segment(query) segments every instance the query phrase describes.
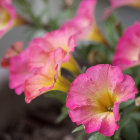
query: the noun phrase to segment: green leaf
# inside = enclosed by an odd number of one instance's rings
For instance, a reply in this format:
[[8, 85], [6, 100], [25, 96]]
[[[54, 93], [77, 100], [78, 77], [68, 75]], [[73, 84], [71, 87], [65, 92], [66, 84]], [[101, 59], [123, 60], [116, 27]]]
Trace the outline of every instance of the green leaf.
[[126, 124], [122, 129], [122, 136], [124, 140], [138, 140], [138, 128], [135, 121], [132, 119], [129, 121], [130, 122]]
[[104, 136], [98, 133], [96, 133], [92, 135], [88, 140], [111, 140], [111, 138]]
[[65, 105], [64, 107], [62, 107], [60, 116], [57, 118], [56, 122], [58, 123], [64, 120], [68, 115], [68, 109]]
[[117, 42], [120, 37], [121, 35], [122, 37], [123, 29], [121, 23], [117, 21], [115, 16], [113, 14], [111, 15], [106, 19], [105, 24], [107, 35], [107, 40], [109, 41], [110, 45], [114, 47], [115, 48]]
[[121, 109], [125, 108], [135, 102], [133, 101], [135, 100], [129, 100], [126, 102], [122, 102], [119, 106], [120, 110]]
[[110, 44], [110, 45], [115, 46], [117, 42], [117, 37], [114, 31], [115, 31], [115, 24], [116, 20], [114, 16], [112, 15], [106, 19], [105, 24], [106, 26], [107, 38]]
[[120, 129], [116, 131], [113, 137], [113, 140], [121, 140], [121, 138], [120, 131], [121, 133]]
[[47, 91], [47, 95], [46, 93], [45, 96], [58, 99], [59, 100], [64, 104], [66, 103], [66, 101], [67, 93], [61, 91], [53, 90], [48, 92]]
[[120, 22], [119, 21], [116, 25], [116, 30], [119, 37], [121, 37], [123, 34], [123, 28]]
[[75, 128], [72, 132], [73, 133], [83, 130], [84, 130], [84, 126], [83, 125], [79, 125], [81, 126]]
[[51, 31], [58, 29], [59, 27], [57, 19], [50, 19], [48, 23], [49, 26], [50, 27], [46, 30]]
[[87, 66], [83, 66], [82, 68], [82, 72], [85, 73], [87, 69]]
[[140, 119], [140, 112], [134, 112], [130, 114], [130, 117], [136, 120]]
[[80, 132], [79, 132], [74, 140], [85, 140], [85, 138], [87, 134], [83, 131], [82, 131]]

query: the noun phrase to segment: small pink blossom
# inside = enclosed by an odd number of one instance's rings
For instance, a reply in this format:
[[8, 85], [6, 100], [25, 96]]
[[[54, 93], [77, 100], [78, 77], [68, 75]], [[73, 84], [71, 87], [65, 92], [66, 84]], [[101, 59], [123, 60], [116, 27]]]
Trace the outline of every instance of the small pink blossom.
[[77, 40], [92, 40], [103, 43], [104, 42], [104, 38], [103, 36], [97, 27], [96, 24], [94, 15], [96, 6], [97, 0], [82, 0], [77, 11], [77, 12], [76, 16], [72, 19], [68, 21], [63, 25], [62, 24], [62, 28], [68, 28], [66, 29], [70, 30], [71, 34], [75, 34], [77, 38]]
[[137, 22], [126, 30], [123, 35], [120, 39], [117, 44], [116, 50], [113, 60], [113, 65], [119, 66], [122, 70], [138, 65], [140, 65], [140, 23]]
[[10, 59], [15, 56], [16, 56], [22, 52], [23, 48], [23, 43], [20, 41], [17, 42], [10, 47], [6, 52], [3, 58], [2, 59], [1, 63], [2, 67], [4, 67], [8, 69], [9, 69], [10, 65]]
[[75, 79], [70, 88], [70, 90], [67, 97], [66, 105], [69, 109], [69, 115], [72, 120], [72, 121], [77, 123], [77, 125], [84, 124], [86, 133], [91, 133], [97, 131], [106, 136], [112, 136], [114, 133], [116, 129], [117, 131], [119, 127], [117, 123], [120, 119], [119, 110], [119, 105], [121, 102], [125, 102], [130, 99], [134, 98], [136, 93], [138, 92], [133, 79], [128, 75], [123, 75], [119, 67], [115, 66], [112, 66], [108, 64], [102, 64], [91, 67], [86, 72], [86, 73], [80, 75]]
[[13, 27], [14, 21], [16, 18], [16, 13], [15, 9], [12, 5], [12, 1], [10, 0], [0, 0], [0, 14], [1, 12], [0, 17], [0, 38], [9, 30]]

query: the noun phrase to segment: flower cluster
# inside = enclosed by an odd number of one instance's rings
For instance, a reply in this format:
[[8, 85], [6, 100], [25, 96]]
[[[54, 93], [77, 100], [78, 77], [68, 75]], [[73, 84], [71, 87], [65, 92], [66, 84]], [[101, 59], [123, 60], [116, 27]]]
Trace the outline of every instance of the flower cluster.
[[[26, 103], [30, 103], [35, 98], [49, 91], [58, 90], [67, 93], [66, 105], [69, 110], [69, 115], [72, 121], [79, 125], [81, 124], [85, 126], [85, 130], [88, 134], [99, 130], [100, 134], [111, 137], [115, 131], [119, 129], [118, 121], [120, 120], [119, 108], [119, 104], [135, 98], [135, 96], [138, 91], [135, 85], [135, 83], [131, 76], [123, 74], [122, 70], [130, 68], [140, 64], [140, 23], [136, 23], [125, 31], [122, 37], [119, 39], [113, 59], [113, 66], [109, 64], [100, 64], [88, 68], [86, 72], [81, 75], [82, 71], [72, 55], [79, 41], [90, 41], [106, 45], [106, 41], [105, 38], [97, 26], [95, 19], [95, 11], [97, 0], [82, 0], [76, 14], [72, 19], [67, 21], [58, 29], [53, 31], [47, 32], [45, 36], [35, 38], [29, 43], [28, 47], [23, 51], [23, 41], [17, 42], [8, 49], [1, 62], [1, 65], [9, 70], [9, 86], [11, 89], [15, 89], [16, 94], [19, 95], [24, 91]], [[6, 0], [4, 1], [0, 0], [0, 9], [1, 13], [0, 20], [0, 37], [11, 28], [12, 28], [17, 17], [15, 10], [11, 4], [11, 0]], [[123, 5], [132, 5], [138, 6], [140, 5], [138, 0], [111, 0], [112, 8], [116, 8]], [[62, 73], [62, 68], [72, 74], [74, 78], [72, 80], [66, 77]]]

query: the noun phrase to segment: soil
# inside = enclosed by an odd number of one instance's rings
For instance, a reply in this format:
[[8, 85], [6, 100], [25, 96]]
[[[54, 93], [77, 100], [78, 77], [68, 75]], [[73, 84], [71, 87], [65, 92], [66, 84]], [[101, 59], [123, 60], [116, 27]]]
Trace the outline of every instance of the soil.
[[77, 136], [82, 134], [80, 133], [76, 133], [72, 134], [72, 130], [77, 126], [69, 119], [71, 118], [68, 117], [60, 123], [55, 122], [57, 118], [60, 114], [62, 105], [58, 100], [50, 98], [47, 98], [43, 95], [39, 97], [29, 104], [26, 104], [24, 100], [24, 95], [17, 96], [14, 92], [8, 88], [8, 81], [5, 82], [7, 83], [3, 85], [0, 89], [0, 123], [0, 140], [82, 140], [87, 140], [87, 138], [83, 137], [79, 139], [77, 139]]

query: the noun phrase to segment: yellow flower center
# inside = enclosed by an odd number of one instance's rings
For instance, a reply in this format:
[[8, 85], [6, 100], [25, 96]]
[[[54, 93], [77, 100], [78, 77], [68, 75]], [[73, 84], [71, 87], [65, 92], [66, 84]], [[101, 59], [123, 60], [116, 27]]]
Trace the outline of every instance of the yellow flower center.
[[1, 12], [0, 17], [0, 29], [3, 29], [8, 23], [11, 17], [8, 11], [4, 8], [0, 8], [0, 14]]
[[98, 113], [109, 112], [113, 112], [113, 108], [114, 104], [117, 100], [117, 99], [116, 95], [109, 92], [105, 92], [98, 94], [97, 97], [96, 96], [94, 103], [95, 101], [95, 111]]

